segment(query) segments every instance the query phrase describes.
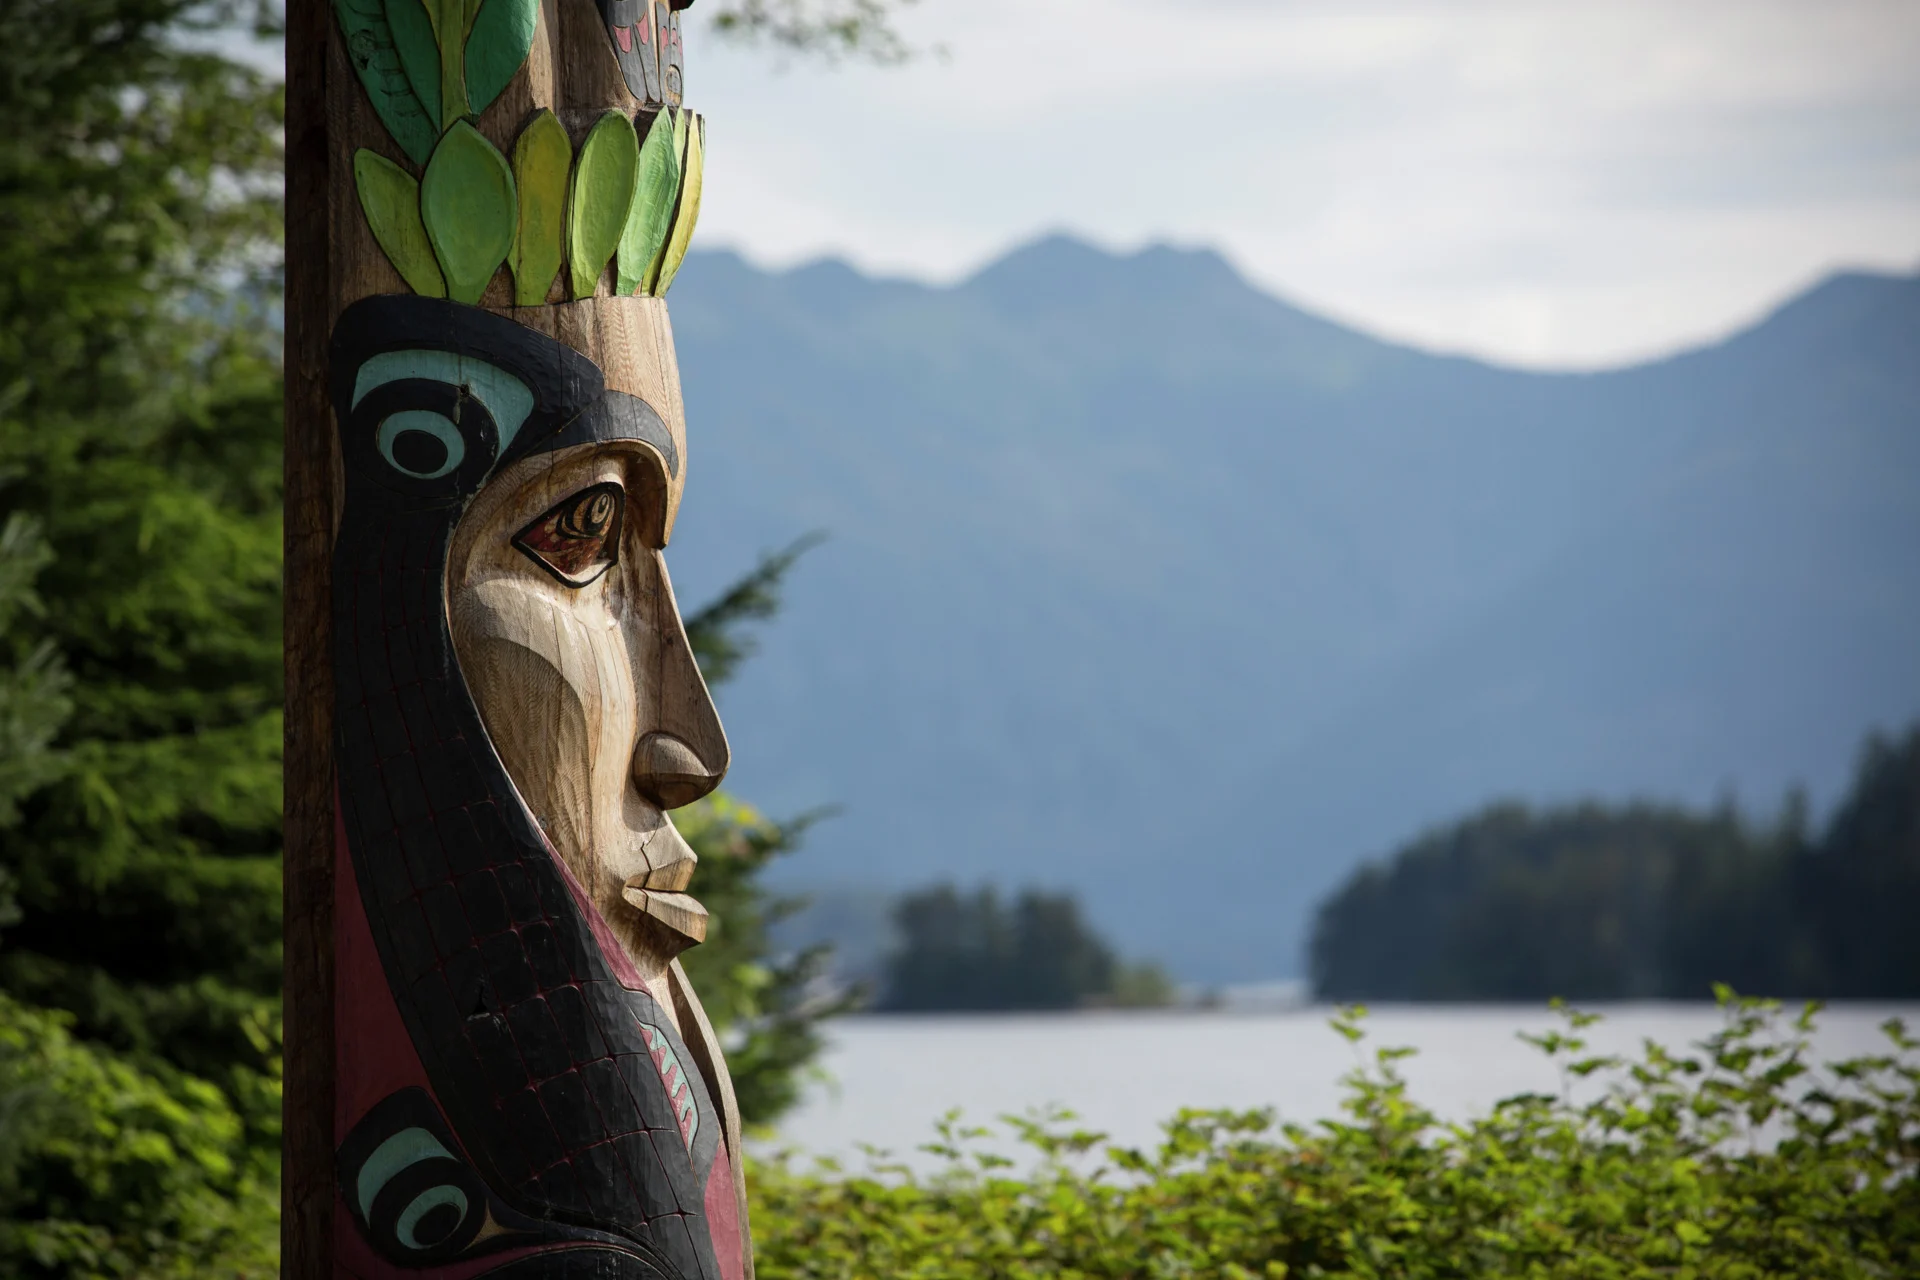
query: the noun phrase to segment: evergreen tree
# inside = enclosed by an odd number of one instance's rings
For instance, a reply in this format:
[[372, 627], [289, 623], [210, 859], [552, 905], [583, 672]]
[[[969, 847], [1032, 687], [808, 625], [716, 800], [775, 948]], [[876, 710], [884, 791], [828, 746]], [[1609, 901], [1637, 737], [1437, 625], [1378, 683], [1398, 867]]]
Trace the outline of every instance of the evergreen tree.
[[1863, 746], [1853, 786], [1834, 815], [1817, 848], [1801, 861], [1796, 897], [1810, 917], [1829, 994], [1892, 1000], [1920, 996], [1920, 929], [1914, 914], [1920, 903], [1920, 723], [1895, 742], [1874, 734]]
[[[9, 610], [3, 642], [13, 668], [4, 723], [7, 798], [19, 821], [0, 832], [0, 869], [17, 899], [18, 919], [0, 941], [0, 1275], [267, 1275], [273, 1267], [278, 1118], [279, 776], [279, 377], [267, 310], [278, 229], [279, 88], [244, 68], [173, 42], [198, 11], [181, 0], [20, 0], [0, 15], [0, 437], [0, 499], [9, 511], [4, 562], [9, 588], [31, 573], [40, 606]], [[57, 699], [71, 710], [48, 751]]]
[[23, 0], [0, 13], [0, 260], [0, 466], [7, 506], [39, 523], [54, 557], [37, 581], [43, 608], [22, 622], [20, 644], [53, 646], [74, 674], [61, 777], [23, 803], [20, 824], [0, 837], [0, 862], [15, 881], [22, 916], [0, 953], [0, 987], [29, 1003], [71, 1010], [76, 1031], [150, 1064], [217, 1080], [264, 1146], [277, 1130], [279, 750], [279, 379], [271, 335], [249, 319], [271, 300], [266, 285], [278, 234], [279, 87], [219, 56], [182, 50], [173, 34], [197, 12], [182, 0]]
[[1158, 1005], [1172, 1002], [1173, 988], [1156, 964], [1124, 964], [1083, 918], [1078, 902], [1070, 895], [1027, 889], [1006, 906], [990, 885], [965, 895], [948, 884], [900, 897], [892, 916], [901, 944], [887, 959], [882, 1009], [907, 1012], [954, 1011], [1057, 1010], [1104, 1004]]
[[1542, 811], [1502, 804], [1424, 835], [1379, 864], [1364, 866], [1318, 909], [1310, 956], [1315, 992], [1328, 1000], [1705, 999], [1719, 982], [1756, 994], [1899, 999], [1920, 995], [1920, 933], [1911, 926], [1911, 904], [1920, 898], [1920, 725], [1895, 744], [1873, 737], [1865, 746], [1852, 788], [1821, 835], [1808, 835], [1805, 797], [1792, 793], [1773, 823], [1749, 822], [1727, 805], [1706, 814], [1670, 806], [1586, 804]]
[[[0, 528], [0, 830], [17, 823], [19, 802], [58, 776], [63, 759], [50, 745], [72, 708], [68, 695], [71, 679], [50, 638], [27, 642], [19, 637], [20, 623], [41, 613], [41, 603], [33, 588], [35, 578], [52, 558], [36, 521], [23, 513], [14, 513]], [[0, 868], [0, 929], [18, 919], [4, 868]]]
[[[707, 940], [683, 955], [683, 962], [724, 1047], [744, 1123], [768, 1125], [797, 1101], [805, 1069], [824, 1047], [819, 1022], [858, 1003], [861, 993], [822, 990], [830, 948], [823, 944], [792, 953], [775, 953], [770, 927], [802, 906], [804, 900], [772, 894], [760, 882], [760, 871], [774, 858], [793, 851], [824, 809], [786, 821], [771, 821], [725, 792], [720, 792], [675, 813], [674, 821], [701, 859], [693, 889], [711, 914]], [[708, 685], [717, 692], [756, 648], [745, 629], [778, 613], [785, 575], [820, 536], [811, 535], [765, 558], [751, 571], [685, 621], [689, 639]]]
[[[178, 38], [197, 26], [232, 23], [233, 5], [185, 0], [18, 0], [0, 13], [0, 453], [0, 1025], [0, 1275], [267, 1275], [275, 1268], [280, 1049], [281, 401], [277, 314], [282, 89], [274, 81]], [[720, 927], [707, 955], [689, 960], [744, 1069], [747, 1117], [764, 1120], [793, 1099], [795, 1071], [819, 1048], [801, 992], [819, 957], [766, 958], [765, 923], [780, 910], [753, 878], [798, 832], [717, 797], [689, 820]], [[744, 583], [744, 605], [708, 618], [706, 647], [742, 656], [738, 623], [771, 612], [783, 562]]]

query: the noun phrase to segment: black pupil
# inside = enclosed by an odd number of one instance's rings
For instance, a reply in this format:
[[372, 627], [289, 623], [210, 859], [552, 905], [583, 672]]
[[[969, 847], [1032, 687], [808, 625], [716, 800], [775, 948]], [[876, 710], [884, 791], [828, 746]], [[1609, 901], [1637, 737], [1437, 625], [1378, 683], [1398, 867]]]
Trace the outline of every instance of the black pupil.
[[565, 536], [576, 539], [597, 538], [607, 533], [615, 510], [615, 498], [604, 489], [589, 495], [576, 502], [560, 522], [558, 531]]
[[431, 1247], [444, 1241], [458, 1228], [463, 1215], [455, 1205], [443, 1203], [434, 1207], [424, 1214], [415, 1225], [414, 1236], [422, 1247]]
[[445, 464], [448, 454], [446, 443], [433, 434], [418, 430], [403, 430], [396, 435], [392, 443], [393, 458], [400, 467], [410, 472], [425, 475], [437, 471]]

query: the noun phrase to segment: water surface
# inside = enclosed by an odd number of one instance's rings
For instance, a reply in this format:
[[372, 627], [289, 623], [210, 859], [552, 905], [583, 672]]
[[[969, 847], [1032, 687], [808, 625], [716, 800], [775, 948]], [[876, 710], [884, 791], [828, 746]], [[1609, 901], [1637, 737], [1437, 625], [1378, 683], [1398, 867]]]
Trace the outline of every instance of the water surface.
[[[1328, 1028], [1326, 1008], [1272, 1013], [1173, 1011], [1047, 1015], [847, 1018], [830, 1025], [823, 1080], [815, 1083], [772, 1143], [862, 1166], [861, 1143], [872, 1144], [924, 1169], [936, 1162], [914, 1149], [933, 1137], [933, 1122], [951, 1106], [976, 1123], [1049, 1106], [1065, 1106], [1122, 1145], [1145, 1146], [1155, 1141], [1160, 1123], [1181, 1107], [1274, 1107], [1282, 1118], [1307, 1122], [1337, 1114], [1341, 1076], [1356, 1066], [1355, 1050]], [[1420, 1052], [1401, 1065], [1415, 1099], [1447, 1118], [1467, 1118], [1518, 1092], [1557, 1092], [1563, 1085], [1553, 1065], [1516, 1035], [1564, 1025], [1542, 1006], [1394, 1006], [1373, 1011], [1363, 1051], [1377, 1045], [1410, 1045]], [[1720, 1012], [1707, 1003], [1599, 1006], [1606, 1020], [1586, 1033], [1595, 1052], [1637, 1054], [1644, 1037], [1680, 1049], [1719, 1028]], [[1821, 1013], [1815, 1054], [1828, 1059], [1882, 1052], [1887, 1044], [1877, 1027], [1890, 1015], [1920, 1026], [1920, 1004], [1834, 1006]]]

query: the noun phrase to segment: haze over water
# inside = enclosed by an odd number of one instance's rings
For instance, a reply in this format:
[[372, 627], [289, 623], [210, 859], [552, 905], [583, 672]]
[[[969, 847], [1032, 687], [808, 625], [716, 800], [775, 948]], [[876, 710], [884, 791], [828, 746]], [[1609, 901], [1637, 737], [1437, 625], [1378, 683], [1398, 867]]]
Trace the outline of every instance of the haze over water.
[[[1119, 1145], [1151, 1147], [1163, 1122], [1181, 1108], [1276, 1108], [1282, 1119], [1308, 1123], [1337, 1115], [1344, 1092], [1339, 1081], [1356, 1066], [1356, 1051], [1328, 1027], [1329, 1008], [1270, 1013], [1167, 1011], [1041, 1015], [847, 1018], [830, 1025], [824, 1073], [763, 1149], [791, 1146], [806, 1155], [829, 1155], [855, 1171], [866, 1166], [861, 1144], [877, 1146], [923, 1171], [942, 1163], [915, 1148], [934, 1138], [934, 1123], [948, 1108], [960, 1107], [968, 1124], [991, 1124], [998, 1115], [1063, 1105]], [[1565, 1025], [1540, 1006], [1391, 1006], [1372, 1011], [1362, 1049], [1407, 1044], [1420, 1052], [1401, 1064], [1412, 1098], [1449, 1120], [1484, 1114], [1501, 1098], [1525, 1092], [1559, 1092], [1562, 1083], [1552, 1063], [1516, 1033], [1537, 1033]], [[1597, 1006], [1605, 1020], [1585, 1033], [1592, 1052], [1637, 1058], [1646, 1037], [1677, 1051], [1721, 1027], [1720, 1010], [1705, 1003]], [[1822, 1062], [1886, 1051], [1880, 1024], [1892, 1016], [1920, 1025], [1920, 1004], [1838, 1004], [1820, 1013], [1813, 1057]]]

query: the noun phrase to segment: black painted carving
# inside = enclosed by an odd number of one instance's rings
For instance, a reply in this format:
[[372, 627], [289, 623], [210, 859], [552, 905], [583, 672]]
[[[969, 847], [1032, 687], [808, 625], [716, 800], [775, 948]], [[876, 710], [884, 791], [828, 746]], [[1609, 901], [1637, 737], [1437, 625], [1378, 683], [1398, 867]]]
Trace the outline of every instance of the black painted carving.
[[600, 400], [562, 431], [549, 447], [558, 448], [577, 443], [623, 440], [640, 440], [652, 446], [661, 454], [670, 476], [678, 478], [680, 465], [676, 446], [665, 422], [651, 405], [638, 397], [618, 391], [606, 391]]
[[[401, 1212], [437, 1187], [484, 1195], [501, 1227], [562, 1246], [505, 1263], [487, 1274], [521, 1279], [721, 1280], [705, 1217], [704, 1193], [721, 1138], [719, 1115], [698, 1071], [685, 1072], [695, 1105], [689, 1140], [648, 1048], [662, 1038], [684, 1067], [696, 1061], [651, 996], [623, 987], [490, 743], [454, 655], [442, 589], [451, 534], [468, 501], [503, 463], [586, 439], [636, 438], [661, 447], [633, 397], [607, 396], [598, 367], [575, 351], [500, 316], [440, 300], [400, 296], [365, 299], [343, 312], [334, 334], [330, 386], [345, 465], [346, 499], [332, 566], [339, 797], [352, 864], [388, 985], [437, 1100], [398, 1093], [362, 1117], [341, 1148], [342, 1192], [368, 1241], [398, 1265], [425, 1265], [392, 1229]], [[443, 1150], [391, 1191], [346, 1185], [400, 1121], [431, 1134]], [[413, 1240], [435, 1258], [472, 1256], [471, 1221], [428, 1206], [413, 1221]], [[401, 435], [421, 431], [448, 446], [445, 458]]]

